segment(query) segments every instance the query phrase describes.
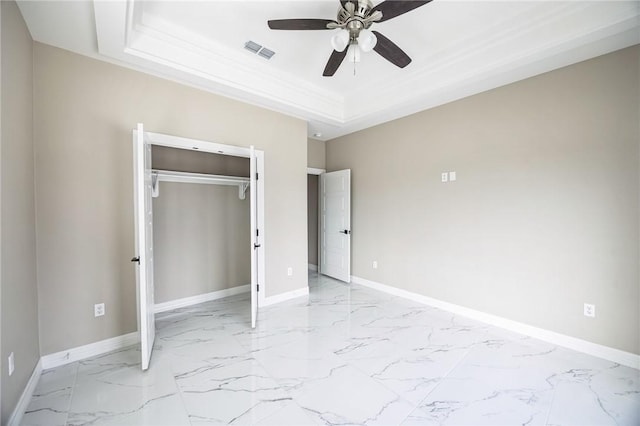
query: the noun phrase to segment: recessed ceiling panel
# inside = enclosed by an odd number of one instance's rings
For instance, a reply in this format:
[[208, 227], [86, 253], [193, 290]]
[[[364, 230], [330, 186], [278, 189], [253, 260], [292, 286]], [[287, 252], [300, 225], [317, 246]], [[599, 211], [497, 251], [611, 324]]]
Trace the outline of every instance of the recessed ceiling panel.
[[[322, 133], [322, 139], [328, 139], [573, 63], [632, 45], [640, 42], [640, 1], [469, 1], [435, 0], [412, 11], [371, 27], [398, 45], [413, 61], [405, 68], [398, 68], [375, 52], [363, 54], [359, 63], [343, 62], [333, 77], [321, 76], [332, 50], [331, 39], [337, 30], [288, 31], [268, 29], [267, 20], [298, 18], [336, 19], [340, 2], [336, 0], [262, 1], [162, 1], [117, 0], [93, 2], [95, 17], [92, 23], [85, 3], [58, 1], [37, 2], [19, 1], [19, 5], [34, 39], [95, 57], [119, 61], [228, 96], [306, 119], [309, 123], [309, 134]], [[249, 40], [277, 53], [269, 60], [244, 48]]]

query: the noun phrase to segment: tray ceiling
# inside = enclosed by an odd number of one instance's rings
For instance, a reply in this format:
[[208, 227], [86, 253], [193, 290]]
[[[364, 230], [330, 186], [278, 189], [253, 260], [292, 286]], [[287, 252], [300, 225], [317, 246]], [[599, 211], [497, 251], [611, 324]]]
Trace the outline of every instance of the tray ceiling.
[[[345, 61], [333, 78], [322, 77], [322, 70], [332, 50], [330, 42], [333, 31], [269, 31], [266, 22], [270, 19], [297, 18], [336, 19], [338, 0], [276, 1], [128, 1], [44, 2], [20, 1], [19, 6], [35, 40], [96, 58], [117, 63], [301, 118], [309, 123], [309, 136], [326, 140], [609, 52], [640, 43], [640, 1], [459, 1], [437, 0], [390, 21], [374, 24], [374, 28], [395, 42], [414, 60], [404, 69], [397, 68], [374, 52], [362, 55], [362, 61], [354, 65]], [[249, 39], [276, 52], [272, 59], [267, 60], [243, 48]]]

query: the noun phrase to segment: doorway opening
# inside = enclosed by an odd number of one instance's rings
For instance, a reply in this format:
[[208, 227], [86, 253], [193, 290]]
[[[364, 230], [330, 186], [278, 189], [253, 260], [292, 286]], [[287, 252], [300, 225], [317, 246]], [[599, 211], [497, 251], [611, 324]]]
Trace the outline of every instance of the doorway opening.
[[153, 193], [154, 293], [154, 312], [159, 313], [250, 291], [250, 219], [249, 199], [247, 192], [249, 181], [250, 166], [248, 158], [166, 147], [152, 145], [152, 172], [157, 181]]
[[308, 246], [308, 270], [312, 273], [319, 273], [320, 256], [319, 225], [319, 208], [320, 194], [319, 190], [320, 186], [320, 177], [325, 171], [324, 169], [312, 168], [307, 168], [307, 210]]
[[320, 175], [319, 195], [319, 270], [321, 274], [329, 276], [347, 283], [351, 283], [351, 173], [350, 169], [328, 172]]
[[308, 256], [309, 270], [318, 274], [326, 275], [347, 283], [351, 283], [351, 173], [350, 169], [335, 171], [327, 173], [324, 169], [318, 169], [308, 168]]

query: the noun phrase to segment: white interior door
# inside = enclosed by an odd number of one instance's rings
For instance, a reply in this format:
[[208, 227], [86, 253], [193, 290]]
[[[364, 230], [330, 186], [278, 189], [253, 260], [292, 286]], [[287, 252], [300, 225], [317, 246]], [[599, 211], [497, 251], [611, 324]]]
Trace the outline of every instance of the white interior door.
[[255, 328], [256, 324], [258, 308], [258, 251], [261, 248], [259, 232], [257, 224], [257, 191], [257, 163], [253, 145], [250, 149], [250, 204], [251, 248], [251, 320], [252, 328]]
[[133, 131], [134, 185], [134, 201], [136, 256], [133, 260], [138, 262], [136, 270], [138, 305], [138, 319], [141, 344], [142, 362], [142, 370], [148, 369], [152, 353], [155, 336], [153, 261], [153, 230], [152, 197], [151, 150], [151, 145], [145, 141], [144, 133], [142, 124], [138, 124], [137, 130]]
[[321, 174], [320, 179], [321, 202], [320, 211], [321, 247], [320, 272], [324, 274], [346, 282], [350, 282], [350, 253], [351, 231], [350, 202], [350, 169]]

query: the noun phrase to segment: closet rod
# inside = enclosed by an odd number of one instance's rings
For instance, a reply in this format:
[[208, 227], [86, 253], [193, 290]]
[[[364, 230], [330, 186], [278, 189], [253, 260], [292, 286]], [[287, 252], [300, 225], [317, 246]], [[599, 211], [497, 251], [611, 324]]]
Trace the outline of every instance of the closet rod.
[[182, 172], [156, 169], [152, 169], [153, 195], [156, 198], [159, 194], [159, 181], [169, 182], [186, 183], [211, 184], [220, 185], [239, 186], [239, 199], [245, 199], [246, 191], [249, 185], [249, 177], [242, 177], [218, 175]]

